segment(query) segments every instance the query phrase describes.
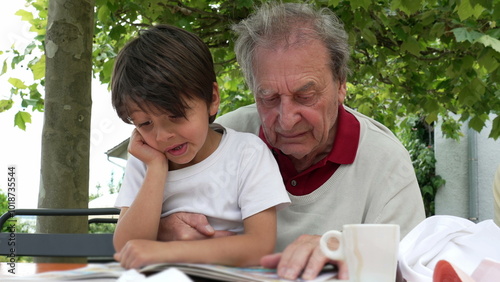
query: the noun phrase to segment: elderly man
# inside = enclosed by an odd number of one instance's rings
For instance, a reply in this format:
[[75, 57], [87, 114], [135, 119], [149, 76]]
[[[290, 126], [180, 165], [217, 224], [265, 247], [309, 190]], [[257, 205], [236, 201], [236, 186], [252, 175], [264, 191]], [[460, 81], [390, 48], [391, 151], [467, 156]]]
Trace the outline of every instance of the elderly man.
[[[278, 253], [262, 258], [261, 263], [267, 267], [277, 267], [279, 276], [293, 280], [299, 276], [306, 279], [314, 278], [326, 263], [337, 263], [328, 260], [318, 248], [319, 236], [326, 231], [333, 229], [341, 230], [344, 224], [357, 223], [399, 223], [402, 237], [426, 217], [419, 188], [408, 152], [391, 132], [383, 125], [344, 106], [349, 55], [347, 36], [342, 24], [329, 9], [316, 10], [308, 4], [286, 3], [282, 4], [265, 4], [248, 18], [233, 27], [238, 36], [235, 51], [248, 85], [254, 94], [256, 103], [239, 109], [221, 117], [215, 121], [227, 127], [257, 134], [268, 144], [278, 162], [282, 176], [292, 202], [289, 207], [278, 212]], [[199, 215], [180, 214], [164, 220], [162, 230], [170, 236], [161, 235], [160, 239], [176, 239], [199, 238], [204, 235], [222, 236], [226, 234], [214, 232]], [[347, 270], [341, 264], [338, 277], [344, 280], [347, 276]], [[183, 228], [183, 223], [193, 227], [190, 231]]]

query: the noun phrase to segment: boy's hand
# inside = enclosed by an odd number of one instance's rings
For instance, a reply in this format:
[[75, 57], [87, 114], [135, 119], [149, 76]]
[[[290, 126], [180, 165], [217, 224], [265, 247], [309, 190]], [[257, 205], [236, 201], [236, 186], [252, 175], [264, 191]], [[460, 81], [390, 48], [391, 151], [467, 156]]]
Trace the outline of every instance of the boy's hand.
[[114, 254], [114, 259], [120, 262], [120, 265], [125, 268], [129, 269], [133, 268], [137, 269], [141, 267], [146, 265], [155, 263], [166, 262], [166, 254], [162, 246], [162, 242], [136, 239], [128, 241], [124, 247], [120, 252]]
[[134, 129], [131, 136], [128, 148], [128, 152], [143, 162], [148, 166], [156, 161], [163, 161], [167, 162], [167, 158], [163, 153], [159, 151], [147, 144], [142, 136], [137, 129]]

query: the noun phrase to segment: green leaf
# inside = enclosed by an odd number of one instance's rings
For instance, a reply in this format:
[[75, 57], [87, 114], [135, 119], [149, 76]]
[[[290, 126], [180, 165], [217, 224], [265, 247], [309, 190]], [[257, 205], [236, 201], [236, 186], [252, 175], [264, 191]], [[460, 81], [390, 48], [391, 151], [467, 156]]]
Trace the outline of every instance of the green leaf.
[[401, 46], [401, 50], [404, 51], [408, 52], [416, 56], [419, 56], [421, 50], [419, 42], [413, 37], [409, 36], [402, 44]]
[[377, 39], [375, 35], [369, 28], [366, 28], [362, 30], [362, 35], [365, 40], [370, 44], [372, 45], [376, 45], [377, 43]]
[[365, 9], [367, 11], [369, 11], [369, 6], [371, 5], [372, 1], [373, 0], [352, 0], [350, 1], [351, 5], [351, 10], [354, 11], [358, 8], [361, 7]]
[[99, 21], [103, 22], [107, 22], [108, 18], [109, 20], [110, 11], [107, 5], [103, 5], [101, 6], [100, 6], [97, 12], [97, 17]]
[[422, 3], [422, 0], [401, 0], [401, 7], [400, 7], [402, 11], [409, 15], [416, 13], [421, 7]]
[[12, 107], [13, 103], [13, 100], [0, 100], [0, 113], [8, 110]]
[[30, 66], [31, 71], [32, 69], [33, 77], [36, 81], [45, 77], [45, 55], [43, 55], [36, 63]]
[[236, 1], [237, 8], [250, 8], [252, 7], [254, 3], [253, 4], [253, 0], [240, 0]]
[[6, 73], [8, 68], [7, 65], [7, 60], [4, 60], [1, 73], [0, 74], [1, 75], [5, 74]]
[[432, 99], [428, 99], [424, 106], [424, 109], [428, 112], [437, 112], [439, 109], [439, 105], [436, 100]]
[[482, 16], [481, 15], [485, 10], [485, 8], [481, 5], [477, 4], [479, 5], [474, 6], [474, 10], [473, 14], [476, 19], [478, 19]]
[[484, 95], [486, 88], [486, 87], [483, 81], [477, 77], [473, 79], [469, 85], [469, 86], [471, 90], [478, 99]]
[[440, 37], [444, 34], [446, 26], [445, 27], [445, 23], [441, 22], [436, 22], [432, 27], [430, 31], [430, 34], [436, 37]]
[[475, 116], [469, 121], [468, 126], [471, 128], [477, 131], [478, 132], [480, 132], [485, 125], [485, 121], [480, 118], [480, 116]]
[[487, 49], [487, 52], [484, 52], [478, 59], [478, 64], [486, 69], [487, 72], [490, 73], [496, 70], [500, 65], [500, 63], [495, 59], [494, 55], [494, 51], [490, 50], [492, 49]]
[[14, 126], [18, 126], [20, 129], [25, 130], [26, 130], [26, 123], [31, 123], [31, 114], [24, 111], [20, 111], [15, 115], [14, 120]]
[[428, 124], [432, 124], [432, 123], [437, 121], [438, 119], [438, 117], [437, 112], [431, 112], [433, 113], [429, 113], [425, 118], [426, 123]]
[[342, 0], [328, 0], [328, 6], [337, 7], [341, 1]]
[[118, 40], [125, 34], [126, 34], [127, 30], [123, 26], [119, 25], [114, 27], [113, 27], [109, 33], [109, 36], [111, 39]]
[[103, 64], [103, 68], [101, 72], [104, 76], [104, 78], [103, 76], [104, 81], [108, 82], [110, 81], [115, 60], [114, 59], [110, 59]]
[[22, 9], [19, 9], [15, 14], [15, 15], [20, 16], [22, 21], [31, 22], [33, 19], [33, 15], [32, 13]]
[[457, 42], [470, 41], [468, 42], [475, 43], [477, 39], [484, 35], [476, 31], [469, 31], [469, 29], [467, 28], [456, 28], [451, 31], [454, 33]]
[[8, 81], [11, 85], [14, 85], [12, 86], [18, 89], [26, 89], [27, 87], [24, 83], [24, 82], [19, 79], [15, 78], [9, 78]]
[[497, 116], [493, 121], [492, 125], [492, 129], [490, 133], [489, 137], [495, 139], [493, 140], [497, 140], [500, 136], [500, 116]]
[[499, 40], [488, 35], [482, 35], [481, 37], [477, 39], [477, 42], [479, 42], [488, 47], [490, 47], [494, 49], [496, 51], [500, 53], [500, 40]]
[[458, 10], [457, 12], [461, 21], [463, 21], [470, 17], [474, 14], [474, 11], [471, 5], [469, 0], [461, 0], [459, 4], [458, 5]]

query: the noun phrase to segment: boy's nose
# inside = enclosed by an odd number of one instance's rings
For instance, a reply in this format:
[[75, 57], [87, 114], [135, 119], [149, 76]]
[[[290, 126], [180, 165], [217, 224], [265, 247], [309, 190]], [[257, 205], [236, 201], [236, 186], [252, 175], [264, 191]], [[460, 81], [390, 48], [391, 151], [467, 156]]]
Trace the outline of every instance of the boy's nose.
[[166, 128], [162, 127], [159, 128], [157, 128], [156, 133], [156, 139], [158, 142], [162, 142], [166, 141], [175, 135], [175, 134]]

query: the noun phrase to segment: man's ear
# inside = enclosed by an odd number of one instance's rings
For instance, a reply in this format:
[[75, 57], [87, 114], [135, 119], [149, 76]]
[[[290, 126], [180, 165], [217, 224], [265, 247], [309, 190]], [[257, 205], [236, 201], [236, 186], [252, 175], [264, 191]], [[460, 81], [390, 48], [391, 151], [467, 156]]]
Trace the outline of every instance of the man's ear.
[[212, 99], [212, 101], [209, 107], [209, 115], [211, 116], [215, 116], [217, 113], [219, 108], [220, 102], [220, 97], [218, 84], [215, 81], [213, 84]]
[[341, 105], [343, 103], [346, 97], [347, 87], [345, 80], [344, 82], [339, 82], [338, 85], [338, 101]]

